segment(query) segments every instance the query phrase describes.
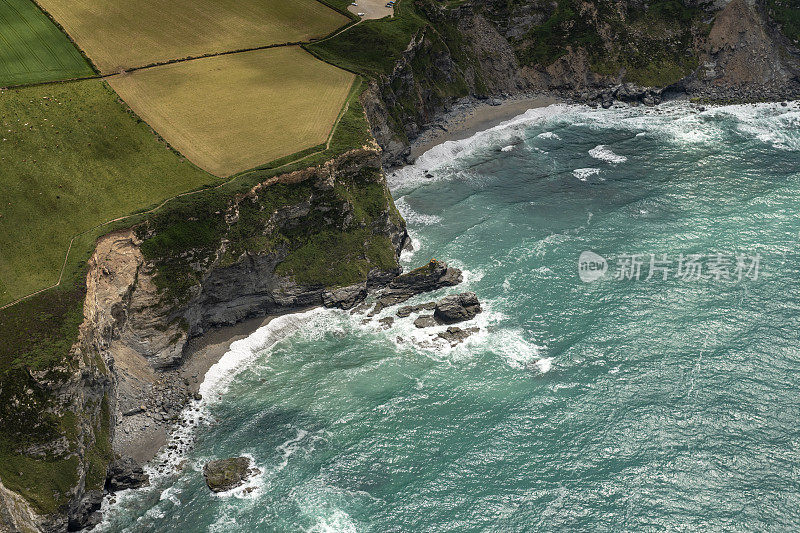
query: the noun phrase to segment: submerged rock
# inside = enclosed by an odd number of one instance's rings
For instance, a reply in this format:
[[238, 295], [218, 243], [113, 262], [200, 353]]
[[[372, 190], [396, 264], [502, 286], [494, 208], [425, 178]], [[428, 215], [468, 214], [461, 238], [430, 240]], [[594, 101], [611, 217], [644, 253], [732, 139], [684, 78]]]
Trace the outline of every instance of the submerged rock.
[[123, 457], [114, 461], [109, 467], [106, 483], [106, 487], [110, 492], [114, 492], [127, 489], [134, 489], [149, 485], [149, 476], [145, 474], [142, 467], [137, 461], [130, 457]]
[[480, 304], [476, 295], [472, 292], [465, 292], [459, 294], [448, 296], [442, 299], [437, 302], [433, 317], [440, 323], [447, 324], [451, 324], [471, 319], [482, 311]]
[[206, 464], [203, 468], [203, 474], [207, 485], [212, 492], [223, 492], [240, 486], [253, 475], [260, 473], [260, 470], [251, 466], [251, 460], [246, 457], [237, 457], [212, 461]]

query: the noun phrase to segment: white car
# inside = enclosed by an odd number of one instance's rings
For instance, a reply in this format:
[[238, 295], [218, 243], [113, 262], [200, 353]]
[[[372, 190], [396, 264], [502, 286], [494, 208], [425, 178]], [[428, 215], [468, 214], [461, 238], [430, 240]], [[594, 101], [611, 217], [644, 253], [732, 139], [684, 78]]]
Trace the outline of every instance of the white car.
[[359, 5], [355, 2], [352, 2], [351, 5], [353, 6], [357, 6]]
[[361, 17], [365, 16], [367, 14], [363, 12], [359, 12], [357, 15]]

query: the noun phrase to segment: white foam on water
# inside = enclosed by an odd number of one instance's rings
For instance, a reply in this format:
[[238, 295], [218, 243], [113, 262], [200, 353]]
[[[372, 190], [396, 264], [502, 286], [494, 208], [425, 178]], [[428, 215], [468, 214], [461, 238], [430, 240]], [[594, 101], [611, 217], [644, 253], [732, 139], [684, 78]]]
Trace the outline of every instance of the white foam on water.
[[515, 147], [515, 145], [508, 145], [501, 148], [501, 152], [508, 152], [512, 151]]
[[440, 223], [442, 220], [440, 216], [428, 214], [423, 214], [416, 211], [409, 205], [405, 197], [401, 197], [395, 201], [395, 205], [400, 213], [406, 221], [407, 223], [415, 225], [428, 225]]
[[159, 499], [161, 501], [168, 500], [177, 506], [182, 505], [178, 496], [182, 493], [179, 489], [173, 485], [161, 492]]
[[248, 364], [265, 350], [272, 347], [290, 334], [302, 329], [311, 317], [323, 311], [318, 309], [308, 311], [284, 315], [275, 318], [246, 338], [233, 342], [228, 352], [215, 364], [208, 370], [199, 388], [200, 394], [204, 397], [212, 398], [226, 393], [235, 376], [248, 366]]
[[623, 163], [627, 161], [627, 157], [616, 154], [605, 145], [598, 145], [588, 152], [591, 157], [614, 164]]
[[235, 517], [228, 516], [227, 514], [222, 514], [209, 527], [209, 533], [223, 533], [233, 531], [239, 529]]
[[[403, 318], [395, 316], [399, 307], [440, 299], [443, 295], [438, 292], [420, 295], [407, 301], [385, 309], [364, 324], [362, 315], [353, 316], [351, 322], [353, 327], [369, 333], [381, 334], [394, 344], [398, 352], [413, 350], [439, 363], [454, 364], [472, 360], [482, 352], [495, 352], [510, 366], [517, 369], [535, 370], [542, 373], [549, 371], [552, 363], [552, 358], [542, 358], [541, 353], [546, 348], [528, 340], [520, 330], [509, 330], [502, 325], [509, 317], [499, 310], [504, 304], [504, 299], [481, 301], [483, 311], [472, 319], [454, 325], [464, 330], [478, 327], [478, 331], [473, 333], [460, 343], [453, 345], [437, 335], [447, 330], [447, 325], [423, 328], [417, 328], [414, 324], [415, 319], [422, 315], [429, 315], [432, 311], [422, 311]], [[378, 321], [385, 317], [393, 317], [394, 321], [390, 329], [384, 329]], [[446, 293], [456, 293], [465, 291], [466, 281], [456, 287], [447, 289]]]
[[549, 372], [552, 367], [552, 363], [553, 359], [552, 357], [546, 357], [538, 360], [535, 365], [542, 374]]
[[559, 135], [553, 132], [547, 131], [548, 132], [544, 132], [537, 135], [537, 138], [544, 139], [550, 139], [559, 140], [561, 139]]
[[[652, 136], [684, 147], [721, 141], [726, 134], [726, 123], [718, 118], [723, 116], [734, 118], [739, 132], [782, 149], [800, 150], [800, 103], [792, 102], [786, 108], [776, 104], [710, 107], [700, 113], [697, 106], [685, 101], [671, 101], [654, 108], [625, 106], [609, 109], [594, 109], [584, 105], [555, 104], [547, 107], [534, 109], [464, 140], [446, 142], [433, 148], [418, 158], [416, 163], [397, 170], [388, 177], [391, 191], [409, 191], [432, 181], [445, 180], [480, 180], [480, 175], [464, 169], [462, 161], [468, 157], [485, 153], [488, 158], [499, 149], [521, 143], [531, 128], [584, 127], [600, 130], [626, 130], [637, 136]], [[622, 164], [627, 158], [616, 153], [604, 144], [600, 144], [589, 152], [593, 157], [611, 164]], [[542, 139], [557, 139], [558, 135], [550, 131], [544, 131], [536, 136]]]
[[166, 515], [166, 513], [156, 507], [153, 507], [146, 512], [144, 516], [147, 518], [156, 520], [163, 519]]
[[350, 516], [345, 512], [339, 509], [336, 509], [326, 516], [319, 517], [315, 525], [305, 531], [309, 533], [357, 533], [358, 529], [356, 524]]
[[740, 133], [753, 137], [778, 149], [793, 151], [800, 151], [800, 110], [796, 101], [784, 107], [776, 103], [755, 105], [736, 105], [713, 108], [705, 113], [714, 116], [723, 116], [736, 119], [737, 129]]
[[573, 170], [573, 176], [581, 181], [587, 181], [590, 176], [597, 175], [602, 171], [598, 168], [581, 168]]
[[421, 249], [422, 244], [420, 239], [416, 237], [415, 233], [409, 229], [408, 234], [411, 241], [411, 248], [402, 250], [400, 256], [400, 263], [410, 263], [416, 252]]
[[[246, 338], [233, 342], [228, 352], [208, 370], [199, 388], [201, 400], [192, 400], [180, 415], [178, 424], [173, 428], [167, 443], [152, 461], [144, 465], [144, 470], [151, 478], [152, 485], [157, 487], [160, 481], [168, 482], [183, 470], [185, 458], [193, 447], [197, 429], [201, 427], [206, 427], [216, 424], [209, 407], [222, 399], [236, 375], [248, 368], [269, 349], [288, 336], [306, 328], [316, 317], [330, 311], [322, 309], [314, 309], [309, 311], [284, 315], [275, 318]], [[258, 494], [262, 484], [262, 476], [254, 476], [251, 481], [239, 488], [231, 491], [231, 495], [239, 497], [253, 497]], [[198, 459], [193, 466], [197, 470], [201, 470], [203, 461]], [[256, 465], [263, 472], [263, 467]]]
[[526, 339], [526, 335], [520, 329], [501, 329], [493, 334], [492, 341], [488, 347], [506, 360], [507, 364], [513, 368], [531, 370], [535, 369], [542, 373], [549, 371], [552, 363], [552, 358], [542, 358], [541, 354], [545, 347], [536, 344]]
[[405, 166], [393, 172], [386, 177], [391, 191], [412, 190], [427, 183], [444, 179], [453, 179], [459, 168], [458, 162], [465, 157], [480, 153], [490, 153], [498, 148], [519, 144], [524, 140], [526, 130], [531, 124], [545, 120], [562, 112], [567, 106], [558, 104], [545, 107], [533, 109], [489, 129], [477, 133], [466, 139], [455, 141], [447, 141], [432, 148], [417, 158], [414, 164]]

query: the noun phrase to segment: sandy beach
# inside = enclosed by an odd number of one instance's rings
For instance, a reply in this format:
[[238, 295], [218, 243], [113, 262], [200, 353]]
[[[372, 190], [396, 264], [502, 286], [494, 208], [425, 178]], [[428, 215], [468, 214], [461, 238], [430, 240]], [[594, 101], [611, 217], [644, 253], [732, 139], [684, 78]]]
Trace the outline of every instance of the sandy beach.
[[411, 157], [415, 159], [435, 146], [445, 142], [466, 139], [479, 132], [486, 130], [526, 112], [527, 110], [546, 106], [560, 102], [555, 97], [537, 95], [529, 96], [510, 97], [503, 100], [491, 100], [454, 106], [436, 125], [426, 130], [411, 145]]

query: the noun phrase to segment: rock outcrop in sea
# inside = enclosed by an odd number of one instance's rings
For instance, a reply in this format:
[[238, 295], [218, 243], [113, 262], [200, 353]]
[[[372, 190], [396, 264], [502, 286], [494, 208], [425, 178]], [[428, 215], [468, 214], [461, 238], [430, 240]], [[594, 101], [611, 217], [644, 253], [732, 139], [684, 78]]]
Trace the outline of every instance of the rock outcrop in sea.
[[463, 293], [447, 296], [436, 302], [436, 304], [433, 316], [437, 322], [445, 324], [452, 324], [472, 319], [482, 311], [478, 298], [474, 292], [465, 292]]
[[237, 457], [212, 461], [203, 466], [203, 475], [206, 483], [210, 490], [214, 492], [224, 492], [238, 487], [244, 484], [249, 478], [260, 473], [259, 469], [252, 467], [252, 461], [247, 457]]

